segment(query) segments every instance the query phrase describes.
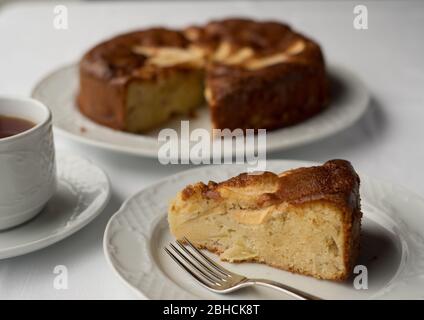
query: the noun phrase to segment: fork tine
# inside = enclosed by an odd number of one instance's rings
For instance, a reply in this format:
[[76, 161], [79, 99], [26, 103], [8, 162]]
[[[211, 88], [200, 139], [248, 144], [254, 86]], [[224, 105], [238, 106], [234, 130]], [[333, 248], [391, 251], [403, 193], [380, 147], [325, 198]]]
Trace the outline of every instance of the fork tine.
[[217, 286], [221, 286], [221, 284], [216, 280], [207, 274], [189, 259], [171, 243], [168, 245], [173, 249], [175, 253], [179, 255], [179, 257], [183, 259], [184, 260], [186, 264], [190, 265], [192, 268], [196, 269], [198, 273], [199, 273], [210, 282], [215, 285]]
[[215, 270], [228, 277], [236, 276], [235, 275], [235, 274], [223, 267], [217, 264], [203, 253], [198, 249], [185, 237], [184, 236], [184, 240], [190, 247], [192, 249], [197, 253], [212, 266], [213, 266]]
[[176, 242], [181, 249], [192, 258], [200, 265], [205, 269], [210, 272], [210, 274], [220, 281], [226, 281], [227, 276], [224, 276], [211, 268], [197, 257], [189, 250], [188, 250], [180, 240], [177, 240]]
[[164, 247], [164, 249], [169, 256], [183, 269], [188, 273], [196, 280], [201, 284], [206, 287], [210, 287], [211, 285], [208, 283], [189, 268], [172, 253], [168, 248]]

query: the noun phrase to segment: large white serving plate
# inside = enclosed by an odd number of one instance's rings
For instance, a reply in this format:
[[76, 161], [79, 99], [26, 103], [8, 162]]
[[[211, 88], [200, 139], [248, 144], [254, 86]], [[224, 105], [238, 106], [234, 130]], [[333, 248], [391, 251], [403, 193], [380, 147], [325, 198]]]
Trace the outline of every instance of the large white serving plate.
[[[223, 263], [226, 268], [249, 277], [266, 278], [279, 281], [325, 299], [415, 299], [424, 298], [424, 200], [401, 187], [360, 175], [363, 218], [361, 244], [361, 252], [358, 264], [366, 266], [368, 271], [368, 290], [356, 290], [353, 285], [353, 278], [343, 283], [319, 280], [305, 276], [297, 275], [260, 264], [249, 263], [235, 264]], [[229, 295], [223, 296], [210, 292], [196, 283], [190, 276], [182, 271], [163, 251], [163, 247], [174, 239], [170, 234], [166, 216], [168, 201], [183, 187], [193, 182], [210, 180], [221, 181], [246, 170], [246, 166], [236, 165], [220, 165], [203, 167], [183, 172], [165, 179], [139, 192], [126, 201], [117, 213], [112, 217], [107, 226], [104, 237], [104, 249], [107, 260], [118, 276], [137, 293], [151, 299], [216, 299], [220, 298], [239, 299], [286, 299], [285, 295], [270, 289], [249, 287]], [[314, 163], [299, 161], [277, 160], [267, 162], [267, 170], [278, 172], [302, 166], [310, 166]], [[216, 256], [210, 255], [213, 259], [217, 260]]]
[[[81, 142], [115, 151], [143, 156], [156, 158], [160, 144], [157, 138], [160, 128], [143, 135], [139, 135], [118, 131], [95, 123], [81, 114], [76, 105], [76, 97], [78, 89], [78, 70], [77, 65], [71, 65], [59, 69], [48, 75], [35, 86], [32, 96], [47, 105], [52, 111], [55, 130], [59, 133]], [[312, 118], [297, 125], [273, 131], [267, 133], [266, 152], [275, 151], [307, 143], [332, 135], [349, 126], [361, 117], [367, 108], [369, 100], [369, 95], [363, 83], [351, 72], [344, 68], [337, 66], [330, 66], [328, 70], [332, 85], [332, 99], [329, 108]], [[205, 128], [210, 131], [210, 122], [208, 109], [204, 107], [198, 109], [196, 117], [190, 119], [190, 130], [198, 128]], [[176, 117], [161, 127], [175, 129], [181, 138], [181, 121], [184, 117]], [[223, 152], [224, 157], [227, 152]]]

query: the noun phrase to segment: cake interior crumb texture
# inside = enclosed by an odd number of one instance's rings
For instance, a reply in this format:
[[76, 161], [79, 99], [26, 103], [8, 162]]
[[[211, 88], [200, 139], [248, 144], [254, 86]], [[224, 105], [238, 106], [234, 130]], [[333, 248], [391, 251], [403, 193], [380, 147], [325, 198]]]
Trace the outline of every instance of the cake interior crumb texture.
[[203, 103], [203, 72], [200, 70], [185, 70], [174, 72], [170, 75], [160, 78], [155, 82], [139, 80], [129, 84], [127, 96], [127, 125], [126, 130], [130, 132], [141, 133], [155, 128], [166, 121], [174, 115], [190, 114]]

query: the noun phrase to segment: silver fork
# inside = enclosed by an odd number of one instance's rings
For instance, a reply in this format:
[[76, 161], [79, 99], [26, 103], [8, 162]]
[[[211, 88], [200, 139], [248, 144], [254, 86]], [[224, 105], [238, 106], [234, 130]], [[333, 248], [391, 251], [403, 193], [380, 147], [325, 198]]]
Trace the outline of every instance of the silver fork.
[[172, 251], [166, 247], [164, 249], [169, 256], [182, 268], [186, 271], [199, 283], [211, 291], [224, 294], [237, 290], [244, 287], [255, 285], [259, 285], [272, 288], [285, 293], [292, 297], [303, 300], [320, 300], [320, 298], [283, 284], [271, 280], [263, 279], [250, 279], [238, 274], [232, 272], [217, 264], [199, 250], [186, 238], [182, 239], [187, 243], [190, 250], [186, 247], [182, 241], [178, 240], [176, 242], [177, 246], [171, 243], [169, 245]]

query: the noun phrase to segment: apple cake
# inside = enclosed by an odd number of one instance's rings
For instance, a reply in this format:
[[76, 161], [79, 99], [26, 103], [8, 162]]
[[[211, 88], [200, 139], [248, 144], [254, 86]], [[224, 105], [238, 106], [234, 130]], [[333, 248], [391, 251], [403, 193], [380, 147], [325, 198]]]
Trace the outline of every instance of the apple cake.
[[142, 133], [159, 126], [175, 114], [190, 115], [206, 101], [210, 110], [212, 127], [219, 129], [275, 129], [295, 124], [317, 114], [328, 104], [329, 92], [323, 55], [318, 44], [281, 23], [269, 21], [256, 21], [236, 18], [219, 21], [213, 21], [202, 26], [192, 26], [182, 30], [172, 30], [164, 28], [153, 28], [117, 36], [94, 47], [84, 55], [79, 65], [80, 85], [77, 101], [80, 111], [95, 122], [120, 130], [136, 133]]
[[349, 277], [359, 252], [361, 218], [359, 188], [359, 178], [349, 162], [344, 160], [331, 160], [320, 166], [295, 169], [278, 174], [267, 172], [259, 174], [242, 174], [220, 183], [210, 182], [206, 184], [201, 182], [188, 186], [176, 195], [169, 205], [168, 218], [171, 232], [176, 238], [181, 240], [185, 237], [198, 247], [217, 253], [222, 260], [233, 262], [251, 261], [264, 263], [268, 265], [292, 272], [312, 276], [320, 279], [343, 280]]

